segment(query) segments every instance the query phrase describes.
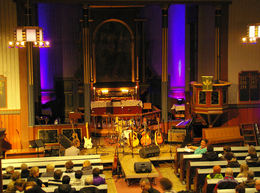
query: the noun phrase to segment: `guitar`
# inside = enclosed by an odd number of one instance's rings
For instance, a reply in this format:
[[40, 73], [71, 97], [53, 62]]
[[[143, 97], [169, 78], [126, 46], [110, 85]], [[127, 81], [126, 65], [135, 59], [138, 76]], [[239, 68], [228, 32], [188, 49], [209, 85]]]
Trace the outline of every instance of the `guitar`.
[[144, 119], [144, 130], [142, 134], [141, 143], [143, 146], [147, 146], [151, 144], [151, 139], [148, 132], [147, 131], [147, 123], [145, 117]]
[[155, 144], [158, 145], [162, 144], [163, 143], [163, 139], [162, 134], [160, 130], [160, 123], [159, 118], [157, 118], [158, 126], [158, 128], [156, 132], [155, 133]]
[[131, 133], [129, 133], [129, 146], [135, 147], [139, 145], [139, 140], [137, 134], [133, 129], [132, 121], [130, 122], [131, 128]]
[[78, 134], [75, 132], [74, 125], [73, 121], [71, 121], [73, 133], [72, 134], [72, 141], [75, 147], [79, 147], [80, 145], [80, 141], [78, 137]]
[[93, 145], [92, 142], [92, 140], [89, 136], [88, 126], [88, 122], [86, 122], [86, 138], [84, 135], [84, 148], [91, 149]]

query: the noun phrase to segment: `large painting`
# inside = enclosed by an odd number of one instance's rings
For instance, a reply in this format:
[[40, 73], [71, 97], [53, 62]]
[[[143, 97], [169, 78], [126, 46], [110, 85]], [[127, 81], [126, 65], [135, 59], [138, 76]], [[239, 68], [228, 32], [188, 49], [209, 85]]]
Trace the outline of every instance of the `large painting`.
[[97, 82], [131, 82], [132, 78], [132, 54], [131, 35], [128, 28], [120, 22], [110, 21], [112, 22], [106, 22], [99, 27], [95, 33], [95, 37], [94, 41], [95, 47], [94, 51], [95, 53], [96, 79]]

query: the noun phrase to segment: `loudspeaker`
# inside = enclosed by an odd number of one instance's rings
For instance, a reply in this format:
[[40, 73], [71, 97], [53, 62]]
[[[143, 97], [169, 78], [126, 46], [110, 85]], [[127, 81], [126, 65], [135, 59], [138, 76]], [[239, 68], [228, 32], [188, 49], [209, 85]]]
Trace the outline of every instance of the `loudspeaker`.
[[134, 165], [134, 169], [136, 173], [150, 173], [152, 170], [151, 162], [135, 162]]
[[71, 147], [72, 142], [71, 141], [71, 140], [64, 135], [62, 134], [60, 134], [58, 140], [59, 138], [59, 142], [61, 145], [62, 146], [66, 149], [70, 147]]
[[33, 148], [45, 147], [44, 146], [44, 144], [42, 139], [35, 139], [37, 140], [33, 140], [29, 141], [30, 146]]
[[159, 156], [160, 152], [160, 150], [159, 146], [147, 146], [149, 147], [144, 147], [139, 150], [139, 153], [140, 157], [145, 158], [157, 156]]

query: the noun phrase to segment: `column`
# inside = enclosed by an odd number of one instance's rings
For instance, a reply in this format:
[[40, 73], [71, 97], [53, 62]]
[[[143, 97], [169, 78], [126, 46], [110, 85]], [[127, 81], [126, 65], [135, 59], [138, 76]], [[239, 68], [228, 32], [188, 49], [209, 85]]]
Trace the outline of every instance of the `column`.
[[164, 122], [168, 122], [168, 111], [167, 107], [168, 97], [168, 6], [164, 6], [162, 9], [162, 73], [161, 92], [161, 96], [162, 114], [162, 121]]
[[84, 5], [83, 8], [83, 32], [82, 42], [83, 44], [83, 54], [84, 74], [84, 121], [90, 123], [91, 113], [91, 90], [90, 77], [91, 73], [90, 68], [90, 37], [89, 28], [88, 13], [89, 9], [87, 5]]

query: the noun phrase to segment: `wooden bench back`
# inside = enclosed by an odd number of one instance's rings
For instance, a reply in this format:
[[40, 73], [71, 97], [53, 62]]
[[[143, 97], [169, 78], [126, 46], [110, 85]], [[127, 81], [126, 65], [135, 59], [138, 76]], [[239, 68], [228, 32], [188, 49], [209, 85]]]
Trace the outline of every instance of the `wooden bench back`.
[[226, 127], [222, 127], [208, 128], [204, 128], [203, 130], [202, 137], [205, 139], [217, 138], [230, 137], [241, 137], [240, 130], [239, 126], [230, 126]]

